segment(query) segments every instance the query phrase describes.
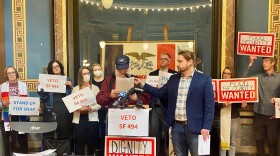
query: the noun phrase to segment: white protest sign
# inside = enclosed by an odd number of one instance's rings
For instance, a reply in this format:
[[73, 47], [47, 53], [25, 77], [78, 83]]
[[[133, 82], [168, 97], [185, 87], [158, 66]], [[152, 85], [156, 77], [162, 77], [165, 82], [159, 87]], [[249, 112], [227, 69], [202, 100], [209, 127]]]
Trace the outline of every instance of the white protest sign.
[[56, 75], [40, 74], [39, 75], [39, 83], [38, 90], [39, 92], [41, 88], [44, 89], [44, 92], [48, 92], [61, 93], [65, 93], [66, 91], [66, 86], [65, 84], [67, 80], [67, 78], [66, 76]]
[[14, 115], [25, 115], [29, 116], [30, 115], [34, 115], [38, 116], [39, 114], [40, 100], [38, 97], [22, 97], [10, 96], [9, 98], [10, 102], [9, 109], [9, 114]]
[[275, 98], [275, 118], [280, 118], [280, 98]]
[[86, 87], [63, 98], [62, 99], [68, 110], [71, 113], [80, 108], [83, 106], [88, 106], [96, 103], [96, 99], [93, 94], [90, 88], [88, 87]]
[[149, 118], [149, 110], [143, 109], [109, 109], [108, 114], [108, 135], [112, 135], [131, 136], [148, 136], [148, 128], [149, 122], [148, 124]]
[[171, 73], [159, 71], [158, 81], [158, 85], [160, 89], [162, 86], [166, 84], [169, 79], [171, 75], [174, 75]]
[[146, 83], [154, 87], [157, 87], [158, 85], [159, 76], [147, 76]]
[[115, 90], [120, 92], [129, 90], [130, 89], [133, 87], [134, 87], [134, 77], [126, 78], [118, 78], [117, 76], [116, 81], [116, 86]]
[[154, 137], [124, 137], [110, 136], [106, 136], [105, 139], [105, 155], [108, 156], [156, 156], [156, 138]]
[[214, 101], [217, 102], [218, 102], [218, 79], [212, 79], [212, 83], [214, 94]]

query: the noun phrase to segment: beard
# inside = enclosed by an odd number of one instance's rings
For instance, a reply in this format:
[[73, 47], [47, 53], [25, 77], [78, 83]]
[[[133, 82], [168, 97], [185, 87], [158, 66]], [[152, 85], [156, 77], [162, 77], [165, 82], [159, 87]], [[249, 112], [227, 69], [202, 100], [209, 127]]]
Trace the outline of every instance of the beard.
[[184, 67], [181, 67], [181, 69], [178, 65], [177, 69], [178, 67], [178, 72], [181, 73], [183, 73], [191, 68], [192, 64], [188, 65]]

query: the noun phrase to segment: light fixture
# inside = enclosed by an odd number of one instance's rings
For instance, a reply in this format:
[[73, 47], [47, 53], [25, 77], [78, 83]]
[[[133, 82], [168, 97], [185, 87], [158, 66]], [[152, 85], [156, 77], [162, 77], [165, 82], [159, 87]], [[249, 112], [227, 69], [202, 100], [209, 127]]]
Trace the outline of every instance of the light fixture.
[[144, 43], [143, 45], [143, 49], [146, 50], [147, 50], [149, 46], [148, 43]]
[[101, 1], [104, 8], [106, 9], [110, 9], [112, 7], [113, 1], [114, 0], [103, 0]]
[[102, 49], [105, 48], [105, 41], [100, 41], [99, 44]]

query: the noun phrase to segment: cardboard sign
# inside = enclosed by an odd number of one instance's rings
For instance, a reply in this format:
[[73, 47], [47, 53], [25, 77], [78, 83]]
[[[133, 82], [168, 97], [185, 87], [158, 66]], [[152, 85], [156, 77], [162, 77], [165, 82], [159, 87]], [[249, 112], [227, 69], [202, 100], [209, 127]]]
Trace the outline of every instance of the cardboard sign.
[[229, 102], [242, 102], [243, 100], [247, 102], [257, 102], [259, 101], [258, 94], [258, 78], [256, 77], [252, 77], [250, 78], [246, 78], [226, 79], [220, 79], [218, 84], [219, 90], [219, 96], [218, 98], [220, 103]]
[[38, 116], [39, 114], [40, 100], [38, 97], [16, 97], [12, 96], [9, 98], [10, 102], [9, 109], [9, 114], [14, 115], [28, 115], [26, 116], [34, 115]]
[[148, 136], [148, 128], [149, 122], [148, 124], [149, 118], [149, 110], [143, 109], [109, 109], [108, 114], [108, 135], [112, 135], [131, 136]]
[[275, 118], [280, 118], [280, 98], [275, 98]]
[[106, 136], [105, 139], [105, 155], [108, 156], [156, 156], [156, 138], [154, 137], [122, 137], [110, 136]]
[[66, 91], [66, 86], [65, 84], [67, 80], [67, 78], [66, 76], [56, 75], [40, 74], [39, 75], [39, 83], [38, 90], [39, 92], [41, 88], [44, 89], [44, 92], [48, 92], [61, 93], [65, 93]]
[[219, 98], [218, 93], [218, 79], [212, 79], [212, 83], [214, 94], [214, 101], [217, 102], [218, 102], [218, 96]]
[[115, 91], [117, 91], [121, 92], [126, 91], [132, 88], [133, 86], [134, 88], [134, 77], [126, 78], [122, 78], [116, 77], [116, 86]]
[[146, 83], [154, 87], [157, 87], [158, 86], [158, 82], [159, 76], [147, 76]]
[[159, 74], [158, 79], [159, 77], [158, 82], [158, 87], [160, 88], [164, 85], [166, 84], [169, 79], [171, 75], [174, 75], [171, 73], [159, 71]]
[[274, 56], [275, 42], [275, 34], [273, 33], [262, 33], [244, 32], [239, 32], [238, 35], [238, 41], [237, 50], [238, 48], [237, 54], [242, 55], [253, 55], [265, 57], [272, 57]]
[[96, 96], [95, 98], [90, 88], [89, 87], [85, 87], [87, 88], [84, 88], [63, 98], [62, 99], [68, 110], [71, 113], [80, 108], [83, 106], [88, 106], [96, 103]]

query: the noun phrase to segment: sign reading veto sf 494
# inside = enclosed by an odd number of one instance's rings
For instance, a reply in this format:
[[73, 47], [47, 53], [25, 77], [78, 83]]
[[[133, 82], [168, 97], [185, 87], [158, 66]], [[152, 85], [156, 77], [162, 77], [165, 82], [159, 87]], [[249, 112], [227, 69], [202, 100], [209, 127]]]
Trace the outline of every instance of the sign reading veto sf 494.
[[275, 42], [275, 34], [273, 33], [262, 33], [244, 32], [240, 32], [239, 31], [238, 36], [237, 54], [242, 55], [253, 55], [267, 57], [272, 57], [274, 56]]
[[225, 79], [221, 79], [217, 82], [219, 82], [218, 88], [219, 86], [219, 98], [218, 98], [220, 103], [227, 102], [242, 102], [243, 100], [247, 102], [257, 102], [259, 101], [258, 94], [258, 78], [256, 77], [252, 77], [248, 78], [243, 78]]

